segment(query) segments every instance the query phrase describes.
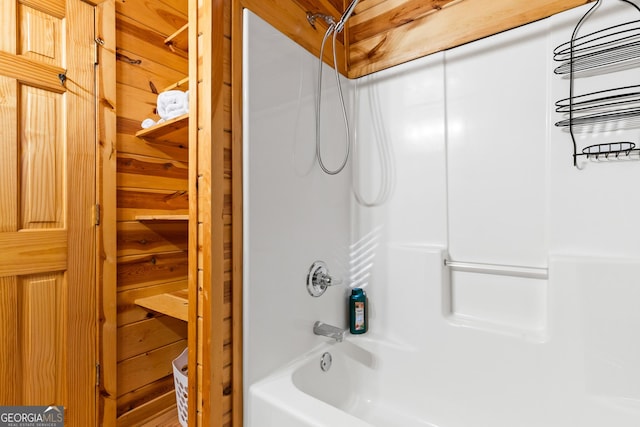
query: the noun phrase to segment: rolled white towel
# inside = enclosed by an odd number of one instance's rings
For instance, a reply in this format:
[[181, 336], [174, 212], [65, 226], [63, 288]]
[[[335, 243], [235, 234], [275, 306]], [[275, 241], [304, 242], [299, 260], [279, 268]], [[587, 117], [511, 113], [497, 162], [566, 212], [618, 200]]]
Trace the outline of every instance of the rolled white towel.
[[188, 113], [188, 95], [184, 92], [177, 90], [164, 91], [158, 95], [157, 106], [158, 115], [166, 121], [184, 114]]
[[156, 124], [156, 123], [153, 119], [147, 118], [146, 119], [142, 121], [141, 126], [144, 129], [146, 129]]
[[188, 112], [188, 110], [184, 105], [176, 104], [171, 104], [167, 106], [166, 105], [164, 115], [166, 119], [172, 118], [184, 114]]

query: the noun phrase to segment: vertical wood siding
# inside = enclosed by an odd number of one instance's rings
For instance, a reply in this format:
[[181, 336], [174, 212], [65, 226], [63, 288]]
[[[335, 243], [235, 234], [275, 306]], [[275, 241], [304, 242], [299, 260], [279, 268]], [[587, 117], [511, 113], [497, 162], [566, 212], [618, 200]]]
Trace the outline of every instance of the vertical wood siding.
[[197, 30], [198, 38], [198, 150], [197, 155], [198, 209], [198, 341], [202, 346], [197, 353], [198, 387], [197, 426], [230, 426], [237, 410], [232, 405], [232, 385], [237, 379], [232, 377], [232, 315], [231, 302], [236, 296], [232, 294], [232, 251], [231, 141], [231, 0], [216, 2], [199, 2]]

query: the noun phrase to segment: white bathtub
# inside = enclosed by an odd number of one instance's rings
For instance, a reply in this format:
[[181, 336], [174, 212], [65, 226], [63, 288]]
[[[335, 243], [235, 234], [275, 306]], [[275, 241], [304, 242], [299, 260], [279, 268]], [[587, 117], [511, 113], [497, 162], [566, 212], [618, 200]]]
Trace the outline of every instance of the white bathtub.
[[[402, 390], [388, 390], [381, 377], [385, 365], [398, 365], [401, 360], [385, 360], [385, 355], [393, 358], [394, 351], [380, 351], [385, 348], [391, 350], [390, 346], [374, 339], [357, 337], [338, 343], [325, 343], [277, 372], [250, 386], [248, 399], [249, 412], [248, 427], [391, 427], [438, 427], [402, 406]], [[321, 368], [321, 356], [328, 351], [333, 359], [330, 369], [324, 373]]]

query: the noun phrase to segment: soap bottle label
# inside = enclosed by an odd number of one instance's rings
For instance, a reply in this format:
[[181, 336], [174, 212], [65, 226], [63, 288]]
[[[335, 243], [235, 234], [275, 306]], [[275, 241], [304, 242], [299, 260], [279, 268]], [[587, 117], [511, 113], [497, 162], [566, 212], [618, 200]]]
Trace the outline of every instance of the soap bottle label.
[[355, 329], [359, 331], [360, 330], [364, 330], [365, 326], [365, 313], [364, 302], [355, 302]]

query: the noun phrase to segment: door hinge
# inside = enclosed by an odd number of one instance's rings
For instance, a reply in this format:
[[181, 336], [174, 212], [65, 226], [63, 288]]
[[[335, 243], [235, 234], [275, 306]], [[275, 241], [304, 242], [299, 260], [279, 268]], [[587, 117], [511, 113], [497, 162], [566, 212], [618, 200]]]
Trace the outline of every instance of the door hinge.
[[98, 226], [100, 225], [101, 215], [101, 207], [99, 203], [97, 203], [94, 207], [94, 213], [95, 225]]
[[100, 365], [99, 363], [96, 363], [96, 386], [100, 386], [100, 376], [101, 372]]

